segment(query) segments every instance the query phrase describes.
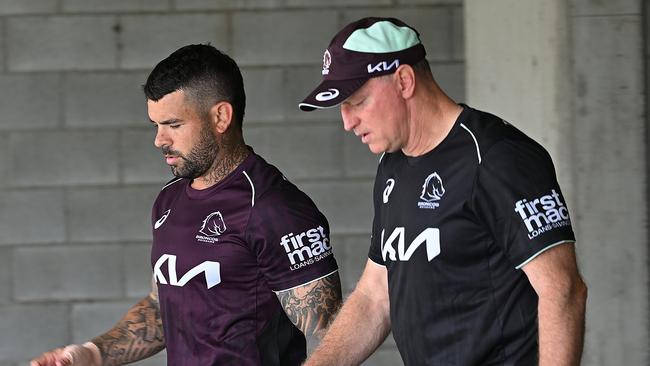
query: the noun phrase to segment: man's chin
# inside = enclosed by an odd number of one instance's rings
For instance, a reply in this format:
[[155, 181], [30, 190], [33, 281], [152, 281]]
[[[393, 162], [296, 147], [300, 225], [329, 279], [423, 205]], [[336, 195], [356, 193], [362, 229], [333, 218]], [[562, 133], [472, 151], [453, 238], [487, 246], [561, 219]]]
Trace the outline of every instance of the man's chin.
[[184, 178], [188, 179], [193, 180], [201, 176], [201, 174], [196, 174], [196, 172], [191, 172], [183, 171], [176, 167], [172, 166], [171, 171], [174, 176], [178, 178]]
[[180, 171], [178, 167], [174, 166], [170, 166], [171, 171], [174, 176], [180, 178], [186, 178], [186, 175], [181, 171]]
[[385, 152], [386, 150], [386, 149], [380, 146], [373, 144], [369, 144], [367, 145], [370, 151], [374, 154], [381, 154]]

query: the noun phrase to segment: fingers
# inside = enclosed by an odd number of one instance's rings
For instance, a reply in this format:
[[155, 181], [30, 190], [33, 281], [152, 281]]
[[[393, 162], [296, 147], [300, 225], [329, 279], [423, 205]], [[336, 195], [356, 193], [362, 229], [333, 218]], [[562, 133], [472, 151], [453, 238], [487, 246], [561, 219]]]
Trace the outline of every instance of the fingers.
[[69, 366], [72, 364], [72, 360], [70, 357], [70, 355], [60, 348], [46, 352], [30, 362], [30, 366]]
[[97, 351], [97, 357], [99, 357], [99, 351], [93, 343], [87, 342], [88, 346], [86, 345], [79, 345], [75, 344], [67, 346], [63, 350], [63, 355], [62, 364], [56, 366], [67, 366], [71, 365], [78, 366], [91, 366], [98, 365], [98, 361], [95, 356], [94, 351], [90, 346], [91, 344]]
[[101, 365], [101, 358], [99, 350], [96, 345], [88, 341], [86, 344], [82, 345], [73, 344], [65, 347], [46, 352], [30, 362], [30, 366], [90, 366]]
[[37, 358], [32, 360], [30, 363], [30, 366], [43, 366], [54, 365], [55, 359], [53, 355], [54, 351], [50, 351], [42, 354]]

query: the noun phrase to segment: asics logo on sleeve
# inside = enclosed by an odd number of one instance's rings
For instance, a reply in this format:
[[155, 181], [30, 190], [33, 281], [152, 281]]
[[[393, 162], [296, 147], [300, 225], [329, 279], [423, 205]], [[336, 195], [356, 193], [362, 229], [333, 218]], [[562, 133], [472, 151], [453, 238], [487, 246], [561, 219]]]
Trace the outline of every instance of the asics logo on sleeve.
[[162, 216], [156, 221], [154, 225], [154, 229], [158, 229], [165, 221], [169, 215], [171, 211], [171, 209], [168, 209], [168, 210], [164, 212], [163, 216]]
[[393, 189], [395, 184], [395, 180], [391, 178], [386, 181], [386, 186], [384, 191], [383, 192], [383, 203], [388, 203], [388, 199]]

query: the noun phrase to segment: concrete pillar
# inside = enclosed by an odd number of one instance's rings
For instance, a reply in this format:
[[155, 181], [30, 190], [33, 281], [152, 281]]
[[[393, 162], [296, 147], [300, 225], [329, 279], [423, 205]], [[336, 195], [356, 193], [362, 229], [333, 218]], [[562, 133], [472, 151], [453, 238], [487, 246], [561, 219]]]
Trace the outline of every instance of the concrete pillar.
[[565, 0], [531, 1], [509, 0], [465, 0], [466, 63], [468, 104], [502, 116], [544, 145], [554, 158], [560, 182], [570, 204], [573, 226], [577, 236], [579, 263], [590, 290], [589, 294], [586, 338], [583, 365], [639, 365], [648, 363], [648, 270], [645, 130], [643, 88], [644, 79], [640, 1], [628, 0], [623, 11], [612, 4], [573, 0], [570, 6]]
[[616, 2], [594, 2], [574, 0], [571, 13], [575, 93], [574, 98], [576, 191], [578, 204], [574, 209], [578, 214], [576, 222], [582, 246], [583, 272], [591, 287], [588, 314], [588, 332], [584, 362], [591, 365], [648, 365], [650, 361], [648, 342], [648, 234], [646, 154], [643, 46], [641, 0], [631, 0]]
[[465, 5], [466, 47], [466, 83], [468, 103], [474, 107], [496, 114], [513, 124], [543, 145], [553, 157], [563, 191], [571, 207], [575, 206], [572, 201], [571, 141], [572, 137], [571, 114], [571, 84], [567, 8], [565, 0], [534, 1], [504, 0], [481, 1], [477, 0], [466, 0]]

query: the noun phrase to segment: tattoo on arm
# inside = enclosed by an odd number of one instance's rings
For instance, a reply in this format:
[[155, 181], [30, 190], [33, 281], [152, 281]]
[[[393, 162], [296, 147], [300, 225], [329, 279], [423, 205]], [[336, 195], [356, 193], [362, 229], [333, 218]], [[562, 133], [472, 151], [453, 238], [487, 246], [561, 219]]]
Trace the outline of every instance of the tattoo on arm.
[[277, 295], [288, 317], [306, 336], [308, 343], [309, 349], [313, 349], [322, 338], [329, 324], [341, 306], [342, 299], [340, 279], [338, 273], [338, 271], [326, 277], [303, 286], [294, 289], [281, 292]]
[[144, 298], [132, 307], [122, 319], [108, 332], [92, 340], [99, 348], [104, 366], [120, 365], [136, 361], [151, 356], [165, 348], [165, 343], [159, 305], [155, 290], [150, 295]]

